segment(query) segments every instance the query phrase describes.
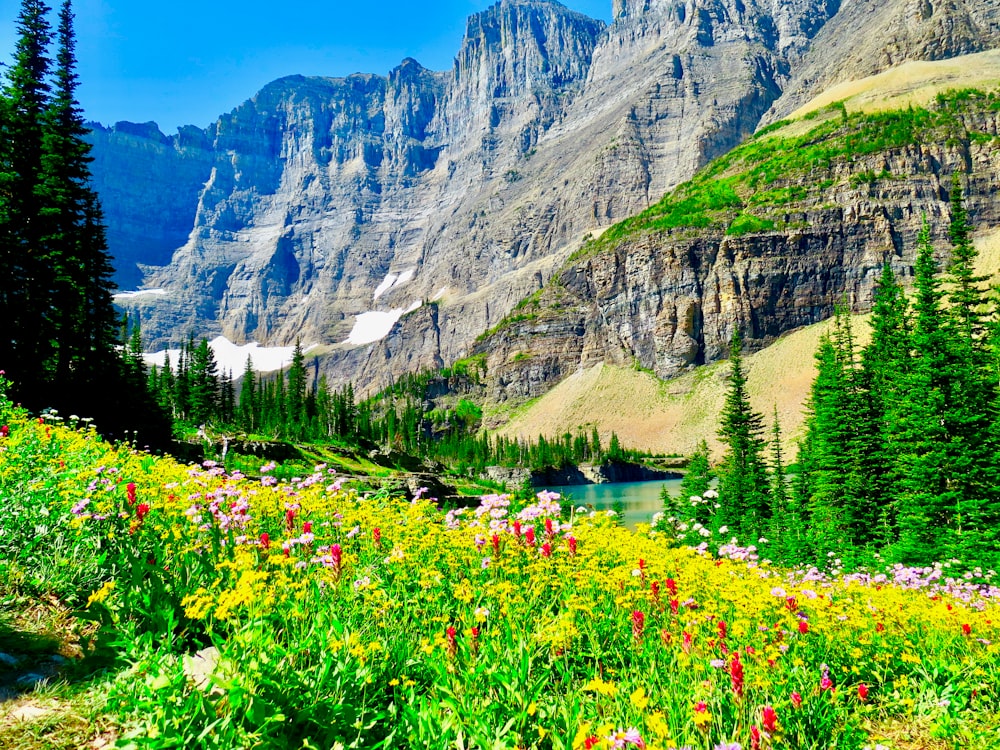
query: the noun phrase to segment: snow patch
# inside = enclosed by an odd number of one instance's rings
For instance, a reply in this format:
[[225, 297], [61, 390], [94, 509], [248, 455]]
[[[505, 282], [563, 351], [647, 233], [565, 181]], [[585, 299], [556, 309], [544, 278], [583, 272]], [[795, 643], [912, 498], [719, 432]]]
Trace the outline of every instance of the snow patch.
[[[243, 373], [249, 355], [254, 371], [265, 372], [278, 370], [290, 364], [294, 353], [294, 346], [282, 347], [262, 347], [256, 342], [240, 345], [235, 344], [223, 336], [219, 336], [208, 343], [213, 352], [220, 374], [232, 372], [234, 377]], [[176, 369], [180, 354], [179, 348], [144, 354], [143, 357], [147, 364], [162, 367], [166, 356], [169, 355], [171, 366]], [[314, 344], [303, 351], [314, 348]]]
[[381, 283], [375, 289], [373, 297], [373, 301], [378, 299], [381, 295], [390, 289], [399, 277], [397, 274], [388, 273]]
[[373, 295], [373, 301], [375, 301], [386, 292], [393, 288], [401, 286], [410, 281], [415, 276], [416, 268], [410, 268], [398, 274], [394, 273], [388, 273], [382, 281], [376, 288]]
[[448, 287], [442, 287], [431, 299], [432, 302], [437, 301], [443, 298], [447, 291]]
[[162, 289], [148, 289], [144, 290], [140, 290], [121, 292], [114, 294], [113, 297], [115, 300], [122, 299], [129, 299], [141, 296], [146, 296], [150, 295], [155, 296], [163, 296], [167, 294], [166, 290]]
[[423, 302], [416, 300], [408, 308], [397, 308], [387, 311], [369, 311], [357, 315], [351, 332], [344, 343], [355, 345], [369, 344], [385, 338], [402, 316], [419, 308]]

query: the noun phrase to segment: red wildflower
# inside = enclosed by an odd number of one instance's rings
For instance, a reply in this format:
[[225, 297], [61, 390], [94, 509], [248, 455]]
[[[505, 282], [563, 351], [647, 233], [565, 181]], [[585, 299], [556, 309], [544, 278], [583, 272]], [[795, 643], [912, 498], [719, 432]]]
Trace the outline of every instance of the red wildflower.
[[876, 632], [882, 632], [886, 629], [885, 628], [884, 624], [882, 622], [878, 622], [876, 625]]
[[727, 625], [724, 620], [720, 620], [717, 624], [717, 627], [720, 639], [725, 639], [727, 636]]
[[8, 425], [3, 425], [0, 429], [0, 437], [6, 438], [9, 437], [10, 430]]
[[136, 485], [134, 482], [130, 482], [126, 485], [127, 499], [128, 503], [130, 506], [136, 503]]
[[692, 636], [689, 632], [685, 631], [683, 633], [683, 650], [686, 652], [690, 652], [692, 646], [693, 640]]
[[571, 555], [575, 555], [577, 550], [577, 541], [575, 537], [569, 536], [571, 537], [567, 537], [567, 544]]
[[450, 657], [454, 657], [457, 652], [457, 632], [455, 626], [450, 626], [446, 629], [447, 645], [448, 653]]
[[645, 617], [643, 612], [639, 610], [633, 611], [631, 616], [633, 637], [636, 642], [638, 642], [642, 639], [644, 628]]
[[548, 537], [550, 538], [553, 536], [554, 532], [553, 522], [552, 522], [551, 518], [545, 518], [545, 530]]
[[761, 742], [761, 734], [759, 729], [756, 725], [752, 725], [750, 730], [751, 738], [751, 746], [752, 750], [760, 750]]
[[377, 548], [381, 546], [381, 531], [380, 527], [374, 527], [372, 531], [373, 542]]
[[858, 684], [858, 696], [861, 701], [865, 701], [867, 699], [869, 692], [869, 687], [864, 683]]
[[305, 521], [303, 524], [303, 532], [307, 534], [312, 532], [311, 531], [312, 527], [312, 522], [310, 521]]
[[269, 535], [266, 531], [260, 534], [260, 543], [264, 550], [268, 550], [270, 545], [270, 540]]
[[762, 709], [762, 724], [765, 731], [771, 734], [776, 733], [777, 723], [777, 716], [773, 707], [769, 706], [764, 706]]
[[492, 547], [493, 547], [494, 556], [498, 556], [500, 551], [500, 539], [498, 534], [494, 533], [491, 538]]
[[583, 746], [584, 750], [592, 750], [600, 741], [597, 736], [588, 736], [584, 741]]
[[513, 524], [514, 533], [517, 538], [521, 538], [521, 524], [519, 520], [515, 520]]
[[659, 608], [660, 604], [660, 586], [659, 582], [654, 580], [651, 584], [650, 588], [651, 598], [654, 605]]
[[791, 692], [791, 702], [795, 708], [800, 708], [803, 700], [801, 694], [797, 692]]
[[139, 503], [136, 509], [136, 517], [137, 521], [142, 522], [144, 518], [149, 512], [151, 508], [148, 503]]
[[339, 572], [342, 564], [342, 547], [338, 544], [333, 544], [330, 549], [330, 555], [332, 559], [334, 567], [338, 573]]
[[551, 545], [549, 542], [545, 542], [541, 548], [541, 552], [542, 556], [547, 558], [551, 556]]
[[967, 636], [971, 635], [972, 630], [971, 625], [967, 623], [963, 623], [961, 627], [962, 629], [963, 635]]
[[797, 601], [794, 596], [790, 596], [786, 598], [786, 607], [791, 611], [795, 611], [797, 608]]
[[285, 514], [285, 518], [287, 530], [291, 533], [294, 529], [295, 510], [291, 509], [288, 509]]
[[677, 592], [677, 586], [675, 581], [671, 578], [667, 578], [665, 582], [667, 589], [672, 596], [676, 596]]
[[679, 610], [679, 601], [676, 599], [672, 599], [670, 602], [670, 606], [672, 614], [677, 615]]
[[524, 534], [526, 543], [533, 546], [535, 543], [535, 534], [533, 528], [529, 527]]
[[804, 620], [800, 620], [798, 627], [799, 633], [803, 635], [807, 634], [809, 629], [808, 622]]
[[732, 688], [737, 698], [742, 698], [744, 693], [744, 672], [742, 663], [738, 651], [735, 651], [732, 655], [729, 667]]

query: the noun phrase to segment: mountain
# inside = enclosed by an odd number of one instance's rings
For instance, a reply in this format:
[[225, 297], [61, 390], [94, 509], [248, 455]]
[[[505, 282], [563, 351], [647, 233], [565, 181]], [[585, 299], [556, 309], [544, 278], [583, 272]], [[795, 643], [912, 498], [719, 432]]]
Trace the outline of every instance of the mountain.
[[[386, 77], [360, 74], [343, 78], [292, 77], [276, 81], [207, 130], [188, 129], [171, 139], [148, 127], [123, 124], [95, 131], [95, 178], [104, 202], [122, 274], [137, 262], [118, 248], [141, 247], [145, 286], [163, 291], [121, 301], [140, 313], [149, 347], [160, 348], [192, 333], [268, 344], [317, 343], [330, 382], [355, 381], [359, 388], [379, 387], [401, 371], [441, 366], [473, 352], [474, 341], [534, 293], [548, 306], [554, 287], [566, 288], [573, 314], [558, 322], [566, 351], [557, 367], [533, 373], [515, 367], [495, 381], [510, 397], [536, 394], [582, 363], [634, 358], [663, 376], [718, 358], [734, 325], [751, 326], [750, 342], [759, 346], [789, 328], [821, 319], [847, 290], [863, 308], [872, 258], [904, 243], [913, 225], [896, 230], [892, 214], [881, 219], [880, 234], [850, 230], [852, 215], [821, 210], [807, 233], [795, 233], [793, 218], [770, 234], [768, 253], [797, 259], [782, 272], [759, 268], [752, 254], [765, 252], [748, 238], [727, 239], [725, 226], [672, 245], [661, 235], [621, 236], [582, 264], [566, 265], [568, 257], [610, 226], [650, 207], [712, 160], [747, 140], [762, 122], [775, 122], [826, 88], [907, 59], [933, 60], [998, 46], [1000, 11], [984, 0], [925, 1], [745, 0], [616, 1], [610, 27], [549, 1], [503, 1], [470, 19], [452, 71], [433, 72], [408, 59]], [[524, 352], [507, 326], [503, 338], [489, 337], [493, 357]], [[746, 258], [725, 272], [717, 262], [733, 253]], [[840, 241], [881, 241], [878, 252]], [[612, 314], [602, 326], [586, 316]], [[920, 160], [907, 153], [899, 169]], [[165, 249], [180, 240], [167, 263]]]

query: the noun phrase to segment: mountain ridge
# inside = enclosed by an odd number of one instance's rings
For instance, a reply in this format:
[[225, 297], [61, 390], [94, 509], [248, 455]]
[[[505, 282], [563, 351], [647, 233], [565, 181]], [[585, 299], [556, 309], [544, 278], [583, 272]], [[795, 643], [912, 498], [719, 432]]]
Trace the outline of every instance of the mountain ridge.
[[[325, 370], [335, 383], [351, 378], [359, 388], [378, 387], [398, 369], [431, 368], [469, 354], [476, 336], [500, 322], [523, 299], [544, 286], [587, 237], [651, 205], [701, 166], [746, 139], [806, 82], [795, 83], [814, 57], [842, 73], [851, 54], [818, 53], [814, 44], [833, 17], [847, 30], [874, 11], [871, 3], [844, 4], [807, 0], [785, 3], [696, 0], [690, 3], [619, 2], [612, 25], [585, 21], [559, 4], [503, 2], [471, 18], [453, 70], [435, 73], [406, 60], [385, 78], [367, 74], [305, 85], [305, 79], [282, 79], [287, 90], [277, 98], [269, 87], [214, 125], [211, 163], [188, 234], [168, 265], [149, 270], [145, 282], [166, 292], [123, 301], [141, 316], [148, 343], [157, 349], [192, 331], [199, 335], [225, 334], [230, 340], [285, 344], [297, 337], [323, 346]], [[970, 41], [960, 29], [941, 46], [920, 46], [922, 25], [900, 31], [892, 43], [926, 55], [1000, 41], [997, 14], [983, 2], [934, 7], [928, 22], [948, 24], [953, 14], [979, 7], [987, 35]], [[359, 347], [345, 344], [366, 314], [397, 315], [395, 326], [382, 340]], [[884, 2], [878, 18], [906, 17], [912, 2]]]

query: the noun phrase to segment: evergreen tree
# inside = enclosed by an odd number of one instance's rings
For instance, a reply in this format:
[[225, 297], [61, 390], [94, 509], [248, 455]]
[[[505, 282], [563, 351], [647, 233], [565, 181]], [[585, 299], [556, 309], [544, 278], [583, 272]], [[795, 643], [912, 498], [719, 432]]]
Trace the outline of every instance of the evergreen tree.
[[886, 264], [875, 290], [871, 321], [871, 340], [861, 354], [861, 375], [867, 396], [868, 416], [868, 435], [872, 445], [867, 471], [867, 479], [869, 490], [878, 507], [874, 537], [882, 547], [892, 543], [896, 534], [896, 492], [899, 485], [899, 457], [901, 449], [899, 432], [906, 389], [903, 374], [910, 370], [911, 345], [906, 296], [890, 267]]
[[84, 138], [88, 131], [75, 95], [78, 84], [71, 3], [64, 0], [59, 15], [58, 37], [59, 43], [53, 97], [47, 113], [42, 164], [42, 190], [46, 203], [44, 211], [49, 251], [48, 265], [54, 321], [55, 387], [60, 390], [82, 386], [89, 391], [96, 383], [97, 376], [111, 365], [111, 348], [114, 326], [114, 314], [111, 297], [110, 262], [96, 195], [90, 186], [90, 146]]
[[763, 417], [750, 407], [742, 358], [742, 339], [736, 332], [730, 346], [730, 371], [727, 397], [721, 414], [719, 435], [726, 449], [719, 471], [720, 512], [715, 515], [720, 526], [725, 525], [733, 529], [743, 542], [755, 541], [766, 529], [770, 511], [765, 467], [763, 457]]
[[914, 355], [908, 372], [904, 374], [906, 389], [900, 408], [900, 479], [896, 510], [899, 538], [898, 557], [908, 562], [925, 563], [941, 559], [941, 538], [953, 531], [953, 501], [959, 498], [950, 498], [949, 477], [954, 468], [948, 466], [948, 437], [946, 423], [942, 416], [947, 408], [952, 369], [942, 307], [944, 294], [937, 276], [939, 269], [930, 238], [930, 228], [925, 220], [919, 239], [915, 271], [914, 325], [912, 340]]
[[293, 439], [303, 439], [306, 421], [306, 398], [307, 376], [303, 351], [300, 342], [297, 338], [294, 350], [292, 362], [287, 375], [286, 404], [285, 410], [286, 418], [285, 428], [288, 436]]
[[218, 412], [220, 392], [217, 366], [213, 352], [209, 345], [208, 340], [203, 338], [198, 346], [190, 355], [189, 374], [191, 407], [189, 418], [198, 425], [207, 422]]
[[51, 375], [51, 364], [45, 355], [54, 334], [46, 269], [49, 251], [43, 217], [43, 146], [50, 91], [48, 80], [51, 62], [46, 52], [53, 33], [47, 18], [49, 8], [40, 0], [22, 0], [17, 26], [18, 36], [13, 65], [7, 69], [7, 83], [3, 90], [4, 112], [2, 192], [5, 206], [0, 218], [0, 272], [0, 300], [5, 318], [5, 333], [0, 340], [0, 358], [13, 379], [17, 394], [29, 403], [35, 403], [44, 396], [44, 388]]
[[704, 439], [699, 442], [694, 451], [689, 457], [687, 469], [682, 479], [680, 487], [680, 495], [683, 501], [693, 497], [702, 497], [709, 488], [714, 477], [710, 464], [710, 455], [707, 443]]
[[244, 431], [252, 433], [257, 429], [259, 418], [259, 410], [256, 377], [251, 356], [248, 354], [241, 382], [239, 401], [239, 425]]
[[957, 171], [952, 174], [952, 182], [950, 194], [951, 218], [948, 235], [952, 250], [951, 261], [948, 270], [950, 313], [958, 340], [968, 350], [969, 356], [982, 353], [982, 344], [985, 325], [986, 291], [983, 285], [990, 277], [975, 274], [975, 262], [977, 253], [971, 239], [971, 228], [964, 202], [960, 175]]

